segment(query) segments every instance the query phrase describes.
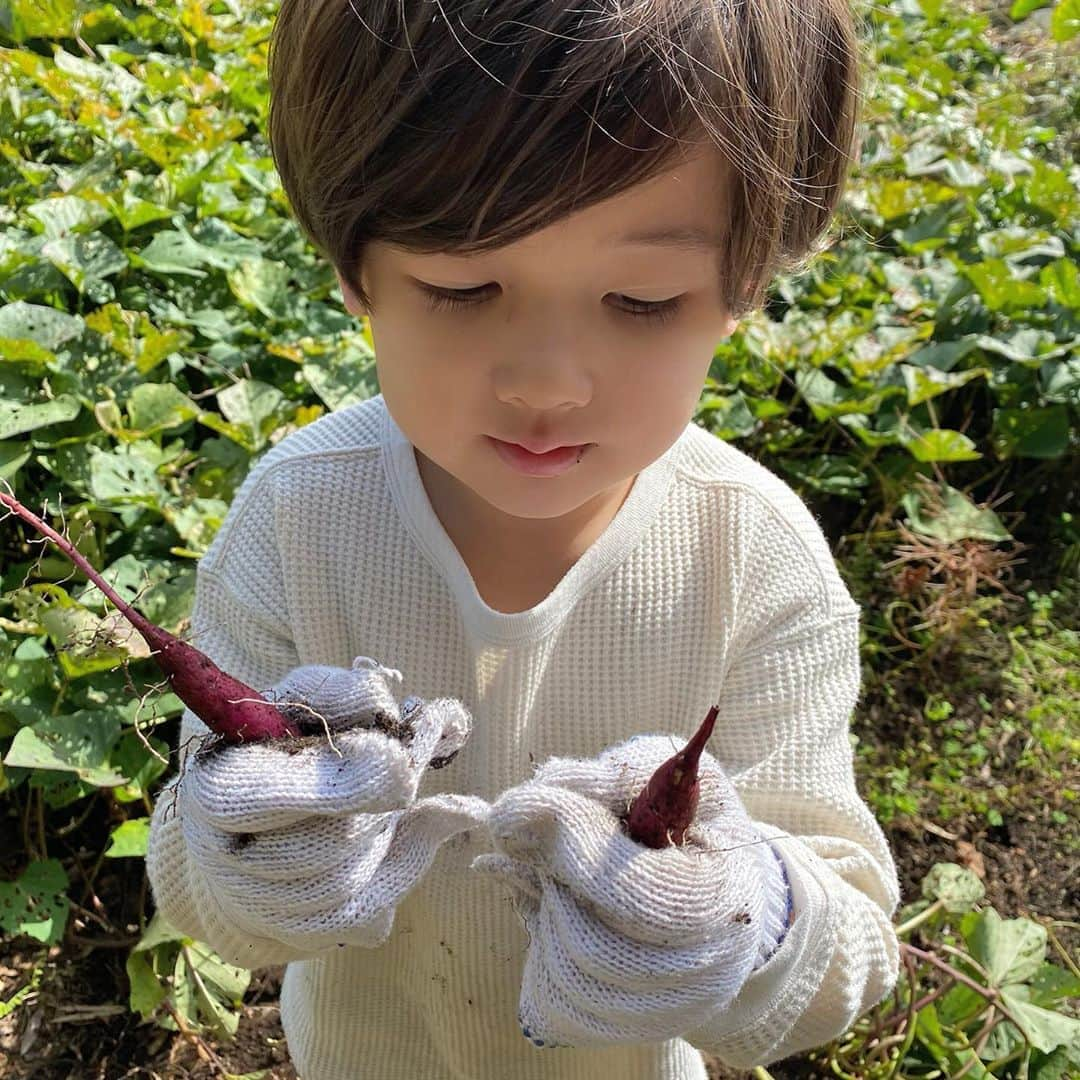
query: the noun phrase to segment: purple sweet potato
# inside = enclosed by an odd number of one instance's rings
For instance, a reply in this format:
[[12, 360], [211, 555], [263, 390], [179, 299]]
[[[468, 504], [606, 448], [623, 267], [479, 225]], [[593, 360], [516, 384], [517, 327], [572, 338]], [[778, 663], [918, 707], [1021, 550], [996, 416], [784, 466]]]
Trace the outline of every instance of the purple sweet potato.
[[683, 844], [686, 830], [693, 822], [699, 799], [698, 767], [700, 756], [712, 733], [719, 708], [714, 705], [687, 745], [658, 767], [632, 804], [625, 820], [627, 832], [633, 839], [654, 849]]

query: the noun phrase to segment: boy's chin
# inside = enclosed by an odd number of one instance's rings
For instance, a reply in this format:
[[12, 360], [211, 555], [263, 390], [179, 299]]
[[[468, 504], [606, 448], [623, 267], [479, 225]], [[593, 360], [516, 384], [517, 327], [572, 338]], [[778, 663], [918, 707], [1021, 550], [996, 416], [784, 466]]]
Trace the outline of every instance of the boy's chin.
[[498, 511], [518, 519], [540, 521], [561, 519], [575, 514], [583, 520], [593, 510], [600, 512], [610, 508], [611, 501], [619, 496], [619, 507], [629, 491], [635, 476], [619, 479], [608, 484], [598, 483], [595, 477], [585, 478], [568, 473], [555, 478], [536, 478], [521, 476], [512, 476], [499, 482], [474, 488], [476, 494]]
[[540, 520], [561, 518], [581, 508], [598, 494], [591, 485], [585, 485], [568, 474], [553, 478], [540, 478], [514, 475], [489, 483], [480, 483], [471, 490], [495, 509], [516, 518]]

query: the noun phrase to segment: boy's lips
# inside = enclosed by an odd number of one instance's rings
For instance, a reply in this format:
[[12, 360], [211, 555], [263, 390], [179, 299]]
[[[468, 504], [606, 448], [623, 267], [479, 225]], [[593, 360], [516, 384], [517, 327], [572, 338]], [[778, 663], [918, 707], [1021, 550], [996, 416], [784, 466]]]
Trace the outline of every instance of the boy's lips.
[[539, 440], [526, 437], [522, 438], [503, 439], [493, 436], [497, 441], [518, 446], [534, 454], [540, 455], [545, 454], [557, 449], [568, 448], [575, 448], [588, 444], [566, 440], [555, 441], [551, 439]]
[[517, 472], [528, 476], [539, 477], [552, 477], [561, 475], [578, 463], [582, 457], [594, 444], [579, 444], [575, 446], [564, 446], [552, 449], [542, 454], [535, 454], [520, 445], [488, 436], [496, 452], [503, 461]]

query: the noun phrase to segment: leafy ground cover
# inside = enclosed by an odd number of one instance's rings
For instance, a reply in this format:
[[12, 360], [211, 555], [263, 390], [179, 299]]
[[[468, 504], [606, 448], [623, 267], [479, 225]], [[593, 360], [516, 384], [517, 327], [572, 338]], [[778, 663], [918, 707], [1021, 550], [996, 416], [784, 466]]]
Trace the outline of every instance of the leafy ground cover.
[[[1080, 393], [1077, 156], [1076, 4], [906, 1], [859, 6], [870, 55], [863, 152], [834, 244], [803, 274], [776, 281], [767, 308], [718, 348], [695, 420], [785, 475], [819, 514], [864, 617], [864, 693], [852, 727], [860, 786], [890, 836], [904, 887], [905, 976], [898, 995], [837, 1044], [768, 1070], [773, 1077], [1021, 1076], [1049, 1080], [1080, 1072], [1080, 929], [1077, 925], [1080, 524], [1075, 517]], [[367, 329], [344, 312], [333, 275], [294, 226], [265, 145], [265, 48], [275, 3], [232, 0], [121, 4], [0, 2], [0, 480], [67, 527], [80, 550], [151, 620], [182, 634], [190, 611], [194, 568], [253, 461], [289, 431], [378, 390]], [[120, 624], [94, 587], [9, 519], [0, 522], [0, 889], [0, 1075], [54, 1077], [291, 1075], [275, 1007], [281, 971], [242, 973], [152, 918], [142, 859], [154, 792], [168, 773], [181, 704], [158, 689], [143, 641]], [[965, 979], [992, 991], [991, 1011]]]

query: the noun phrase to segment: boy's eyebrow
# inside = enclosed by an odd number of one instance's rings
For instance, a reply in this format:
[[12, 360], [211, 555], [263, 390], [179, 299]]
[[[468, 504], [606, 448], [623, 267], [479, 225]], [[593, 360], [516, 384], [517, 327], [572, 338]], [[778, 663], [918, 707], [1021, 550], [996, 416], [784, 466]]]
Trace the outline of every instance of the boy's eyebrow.
[[616, 238], [612, 243], [618, 245], [637, 245], [666, 246], [689, 250], [716, 250], [721, 246], [718, 238], [709, 234], [704, 230], [692, 227], [662, 227], [634, 231]]

